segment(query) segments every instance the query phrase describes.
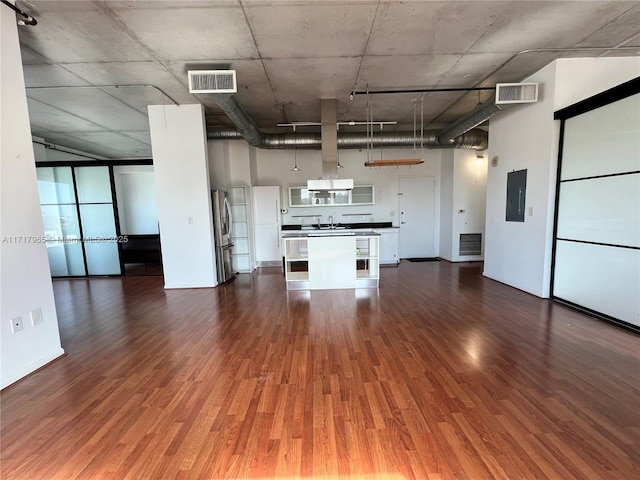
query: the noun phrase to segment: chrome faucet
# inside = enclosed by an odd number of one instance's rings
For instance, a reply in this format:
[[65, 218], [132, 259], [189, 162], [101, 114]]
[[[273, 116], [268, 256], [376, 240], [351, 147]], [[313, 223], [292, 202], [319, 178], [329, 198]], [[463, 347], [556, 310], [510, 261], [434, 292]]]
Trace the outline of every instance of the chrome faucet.
[[330, 223], [329, 228], [334, 228], [333, 217], [331, 214], [328, 218]]

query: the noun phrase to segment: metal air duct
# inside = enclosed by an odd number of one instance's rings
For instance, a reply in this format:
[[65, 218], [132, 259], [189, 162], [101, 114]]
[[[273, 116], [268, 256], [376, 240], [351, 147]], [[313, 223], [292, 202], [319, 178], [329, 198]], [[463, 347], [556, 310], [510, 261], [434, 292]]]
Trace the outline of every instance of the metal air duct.
[[[235, 95], [221, 94], [207, 94], [206, 96], [213, 99], [235, 125], [237, 129], [213, 128], [207, 130], [207, 137], [214, 140], [233, 139], [244, 139], [251, 145], [258, 148], [271, 149], [287, 149], [294, 148], [320, 149], [322, 145], [322, 139], [320, 133], [296, 133], [268, 134], [260, 131], [253, 120], [246, 114], [236, 99]], [[423, 142], [426, 148], [466, 148], [480, 150], [486, 150], [488, 146], [488, 134], [485, 130], [475, 129], [455, 138], [453, 142], [441, 143], [442, 136], [438, 137], [438, 132], [433, 130], [425, 130], [423, 134], [424, 138]], [[412, 147], [415, 143], [415, 138], [413, 132], [404, 132], [385, 132], [374, 135], [373, 142], [373, 147]], [[347, 133], [343, 132], [337, 132], [337, 148], [365, 149], [367, 145], [366, 133], [362, 132]]]
[[534, 103], [538, 101], [538, 83], [498, 83], [496, 86], [496, 95], [477, 107], [474, 111], [463, 117], [438, 134], [439, 141], [443, 144], [454, 144], [457, 138], [484, 122], [500, 111], [504, 110], [514, 105], [521, 104]]
[[437, 135], [439, 142], [444, 145], [455, 143], [457, 138], [465, 134], [487, 120], [500, 111], [508, 107], [508, 105], [495, 105], [493, 96], [490, 100], [479, 106], [472, 112], [455, 122], [446, 129], [441, 131]]
[[[272, 134], [260, 132], [261, 138], [256, 147], [267, 149], [291, 149], [295, 146], [299, 149], [321, 149], [321, 133], [290, 133]], [[485, 151], [488, 147], [488, 135], [486, 131], [479, 129], [473, 129], [456, 138], [453, 143], [443, 144], [438, 140], [438, 130], [424, 130], [424, 146], [431, 149], [446, 148], [465, 148]], [[373, 146], [377, 148], [384, 147], [413, 147], [415, 141], [413, 132], [385, 132], [374, 136]], [[337, 145], [339, 149], [365, 149], [367, 144], [366, 134], [362, 132], [338, 132]], [[246, 139], [238, 129], [232, 128], [211, 128], [207, 128], [207, 138], [214, 140], [221, 140]]]

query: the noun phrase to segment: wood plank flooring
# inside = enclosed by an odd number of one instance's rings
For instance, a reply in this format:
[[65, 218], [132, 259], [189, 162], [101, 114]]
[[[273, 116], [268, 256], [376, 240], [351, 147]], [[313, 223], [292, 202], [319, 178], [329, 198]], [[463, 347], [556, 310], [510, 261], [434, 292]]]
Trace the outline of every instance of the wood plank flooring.
[[286, 292], [281, 272], [265, 269], [214, 289], [164, 291], [161, 277], [54, 281], [63, 346], [68, 355], [1, 393], [1, 479], [281, 479], [316, 478], [328, 480], [629, 479], [640, 479], [640, 336], [481, 277], [481, 264], [403, 263], [397, 268], [382, 268], [379, 290]]

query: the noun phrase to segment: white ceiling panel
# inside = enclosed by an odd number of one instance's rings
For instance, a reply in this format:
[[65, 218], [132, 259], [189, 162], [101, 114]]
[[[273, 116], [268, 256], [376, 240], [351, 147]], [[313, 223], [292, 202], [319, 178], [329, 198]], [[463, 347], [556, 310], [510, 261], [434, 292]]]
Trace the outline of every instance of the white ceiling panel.
[[255, 36], [260, 55], [264, 58], [292, 58], [360, 56], [364, 51], [376, 8], [376, 2], [329, 2], [313, 5], [307, 5], [303, 2], [282, 2], [278, 5], [262, 5], [255, 2], [249, 4], [245, 10]]

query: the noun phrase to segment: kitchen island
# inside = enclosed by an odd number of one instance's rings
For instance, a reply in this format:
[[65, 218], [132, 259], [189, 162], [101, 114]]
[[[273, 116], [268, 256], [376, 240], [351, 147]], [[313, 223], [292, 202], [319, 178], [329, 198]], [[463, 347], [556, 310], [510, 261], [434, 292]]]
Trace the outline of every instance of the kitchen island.
[[352, 288], [377, 288], [379, 284], [379, 234], [371, 232], [352, 232], [344, 230], [318, 230], [320, 231], [283, 233], [285, 279], [288, 290], [338, 289]]

